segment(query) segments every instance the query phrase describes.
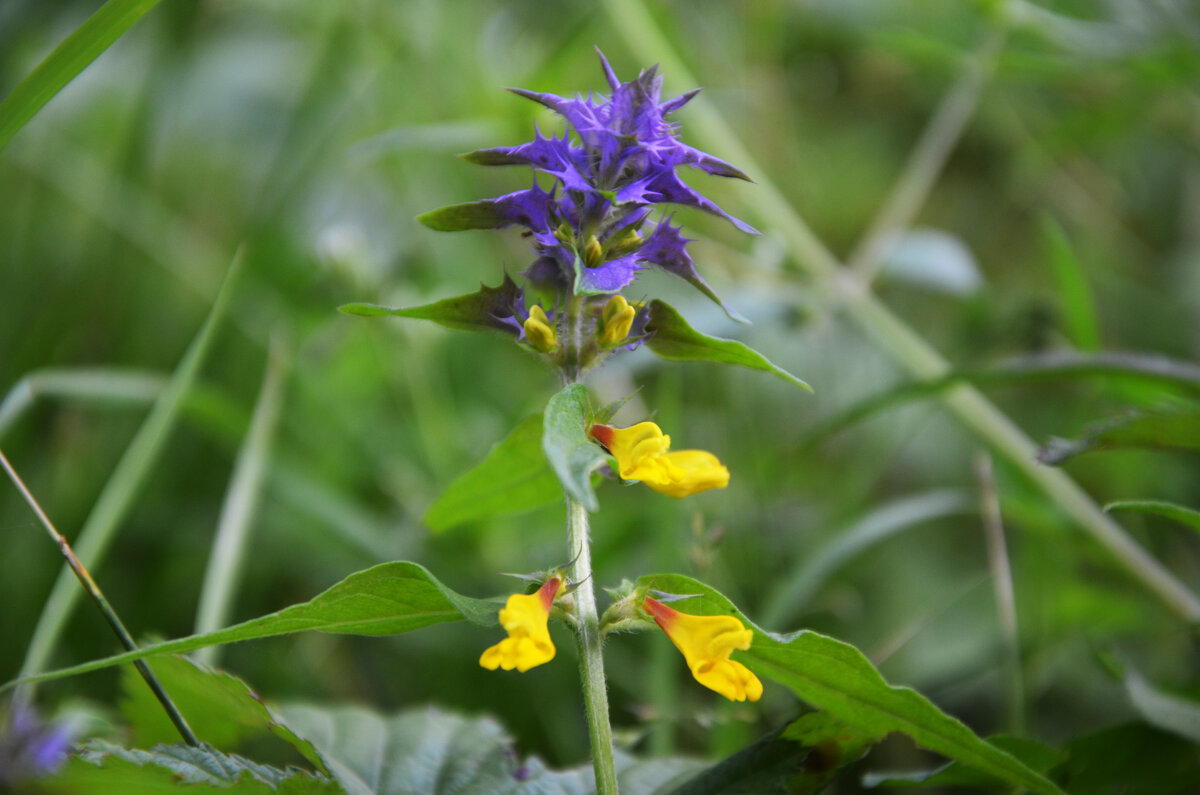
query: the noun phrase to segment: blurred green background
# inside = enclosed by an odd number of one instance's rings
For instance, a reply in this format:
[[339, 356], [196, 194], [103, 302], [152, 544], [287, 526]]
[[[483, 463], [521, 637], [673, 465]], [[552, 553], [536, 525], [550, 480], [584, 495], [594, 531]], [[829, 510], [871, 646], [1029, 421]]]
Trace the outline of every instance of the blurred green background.
[[[624, 80], [659, 58], [680, 57], [770, 180], [837, 256], [848, 257], [899, 177], [925, 126], [1004, 17], [1009, 27], [990, 74], [968, 98], [979, 101], [908, 234], [877, 280], [879, 296], [958, 367], [981, 368], [1010, 357], [1063, 350], [1133, 350], [1197, 360], [1200, 346], [1200, 13], [1187, 2], [648, 2], [675, 54], [636, 52], [606, 8], [588, 2], [172, 1], [155, 9], [65, 89], [0, 154], [0, 394], [29, 384], [45, 393], [0, 426], [0, 444], [67, 537], [74, 539], [149, 409], [148, 397], [175, 368], [204, 320], [239, 244], [247, 261], [192, 395], [94, 575], [136, 636], [190, 634], [219, 515], [274, 343], [287, 375], [231, 620], [244, 620], [308, 598], [353, 571], [390, 559], [417, 560], [458, 591], [484, 597], [515, 588], [500, 572], [525, 572], [567, 562], [560, 505], [431, 535], [420, 519], [440, 491], [558, 388], [548, 369], [504, 340], [409, 322], [343, 317], [335, 307], [355, 300], [407, 306], [472, 291], [528, 264], [517, 232], [436, 234], [413, 221], [418, 212], [528, 187], [528, 171], [472, 167], [454, 154], [529, 139], [533, 126], [562, 131], [553, 115], [502, 90], [508, 85], [564, 94], [604, 88], [593, 45], [602, 48]], [[890, 409], [812, 445], [806, 441], [821, 422], [908, 377], [840, 314], [836, 295], [806, 279], [777, 230], [748, 206], [756, 186], [685, 174], [690, 183], [765, 233], [754, 239], [711, 217], [680, 210], [699, 270], [754, 326], [735, 326], [684, 283], [648, 275], [629, 292], [668, 298], [704, 332], [741, 339], [816, 387], [811, 396], [767, 375], [714, 365], [665, 363], [642, 351], [609, 364], [589, 380], [601, 401], [641, 390], [622, 416], [631, 422], [653, 415], [679, 446], [713, 449], [734, 473], [730, 488], [682, 501], [606, 484], [593, 522], [597, 586], [660, 570], [706, 579], [771, 629], [813, 628], [858, 645], [893, 682], [913, 685], [982, 734], [1020, 727], [1051, 744], [1133, 718], [1112, 659], [1180, 689], [1199, 688], [1195, 636], [1002, 459], [995, 468], [1013, 570], [1023, 683], [1014, 717], [971, 462], [985, 447], [931, 399]], [[559, 660], [524, 675], [485, 672], [476, 658], [495, 637], [455, 624], [387, 639], [304, 635], [227, 647], [221, 661], [271, 699], [350, 700], [388, 709], [427, 703], [498, 715], [527, 751], [566, 765], [586, 758], [586, 738], [570, 640], [558, 630]], [[614, 722], [623, 741], [656, 751], [731, 752], [799, 711], [794, 697], [770, 685], [761, 705], [732, 707], [692, 682], [676, 652], [658, 636], [613, 637], [607, 646]], [[1037, 441], [1076, 436], [1097, 419], [1179, 398], [1175, 391], [1108, 377], [1073, 377], [990, 385], [985, 392]], [[12, 487], [0, 487], [0, 680], [14, 678], [61, 562]], [[1098, 501], [1152, 497], [1200, 507], [1200, 470], [1187, 452], [1123, 451], [1084, 455], [1066, 467]], [[99, 3], [8, 0], [0, 6], [0, 95], [6, 94]], [[1156, 518], [1121, 516], [1127, 529], [1186, 583], [1200, 584], [1200, 548], [1194, 535]], [[79, 604], [52, 658], [56, 667], [107, 654], [116, 646], [90, 604]], [[81, 697], [112, 704], [118, 677], [109, 671], [43, 687], [49, 706]], [[826, 572], [814, 569], [855, 527], [895, 524]], [[57, 389], [45, 371], [95, 374], [85, 386]], [[668, 95], [695, 87], [666, 72]], [[692, 115], [677, 114], [686, 142]]]

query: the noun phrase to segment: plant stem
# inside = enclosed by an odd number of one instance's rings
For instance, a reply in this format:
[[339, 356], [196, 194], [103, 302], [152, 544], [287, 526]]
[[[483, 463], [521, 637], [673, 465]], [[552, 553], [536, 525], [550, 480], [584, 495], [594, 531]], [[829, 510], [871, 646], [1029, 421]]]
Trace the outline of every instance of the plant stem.
[[588, 515], [584, 506], [567, 496], [569, 549], [573, 559], [571, 578], [578, 586], [574, 593], [577, 624], [576, 639], [597, 794], [618, 793], [605, 677], [597, 612], [591, 568]]
[[[79, 560], [64, 537], [59, 533], [2, 452], [0, 452], [0, 463], [52, 539], [56, 543], [70, 568], [99, 609], [127, 651], [137, 651], [137, 645], [87, 570]], [[193, 747], [201, 744], [144, 659], [136, 660], [134, 665], [166, 712], [185, 742]], [[17, 704], [27, 700], [31, 691], [26, 688], [18, 691]]]

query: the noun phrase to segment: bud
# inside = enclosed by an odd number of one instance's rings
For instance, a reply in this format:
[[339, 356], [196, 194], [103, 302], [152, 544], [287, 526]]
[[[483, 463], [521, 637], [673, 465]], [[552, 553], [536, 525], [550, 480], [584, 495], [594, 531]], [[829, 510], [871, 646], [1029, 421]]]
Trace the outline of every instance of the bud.
[[523, 327], [527, 341], [536, 349], [543, 353], [551, 353], [557, 346], [556, 335], [544, 310], [539, 305], [535, 305], [531, 308], [529, 317], [525, 322]]
[[603, 308], [601, 316], [601, 327], [597, 334], [598, 341], [603, 345], [616, 345], [626, 338], [629, 333], [637, 311], [622, 295], [614, 295]]

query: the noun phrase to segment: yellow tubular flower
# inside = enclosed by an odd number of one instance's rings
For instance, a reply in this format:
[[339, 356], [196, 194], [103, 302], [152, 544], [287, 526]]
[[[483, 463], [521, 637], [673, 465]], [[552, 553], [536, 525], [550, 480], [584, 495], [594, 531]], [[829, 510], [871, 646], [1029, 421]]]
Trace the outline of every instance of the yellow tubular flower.
[[742, 664], [729, 658], [732, 650], [749, 650], [754, 634], [732, 615], [700, 616], [681, 613], [650, 597], [646, 597], [643, 606], [683, 655], [694, 677], [699, 683], [732, 701], [758, 701], [764, 691], [760, 680]]
[[601, 317], [602, 323], [602, 330], [597, 336], [599, 342], [604, 345], [614, 345], [625, 339], [629, 333], [636, 314], [635, 308], [621, 295], [614, 295], [607, 303], [603, 309]]
[[555, 332], [547, 316], [542, 308], [536, 304], [531, 308], [529, 317], [524, 323], [524, 330], [527, 341], [540, 352], [548, 353], [554, 350], [557, 344]]
[[670, 438], [653, 422], [643, 422], [624, 429], [601, 425], [592, 426], [591, 435], [608, 449], [617, 460], [619, 474], [622, 479], [641, 481], [654, 490], [675, 498], [680, 498], [711, 489], [727, 487], [729, 480], [729, 472], [712, 453], [701, 450], [686, 450], [669, 452]]
[[499, 611], [499, 621], [510, 637], [487, 649], [480, 657], [480, 665], [490, 670], [499, 669], [525, 671], [554, 659], [555, 649], [548, 632], [548, 619], [551, 607], [561, 585], [561, 579], [551, 577], [535, 594], [514, 594], [509, 597], [504, 608]]

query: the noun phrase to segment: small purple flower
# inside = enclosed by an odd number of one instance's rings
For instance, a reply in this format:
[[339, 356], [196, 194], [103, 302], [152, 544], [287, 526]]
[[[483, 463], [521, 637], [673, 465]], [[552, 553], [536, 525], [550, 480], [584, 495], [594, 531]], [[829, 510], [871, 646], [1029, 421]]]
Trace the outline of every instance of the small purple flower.
[[6, 729], [0, 736], [0, 789], [11, 787], [24, 780], [47, 776], [55, 772], [65, 763], [72, 740], [71, 732], [62, 726], [43, 723], [31, 710], [19, 710], [11, 716]]

